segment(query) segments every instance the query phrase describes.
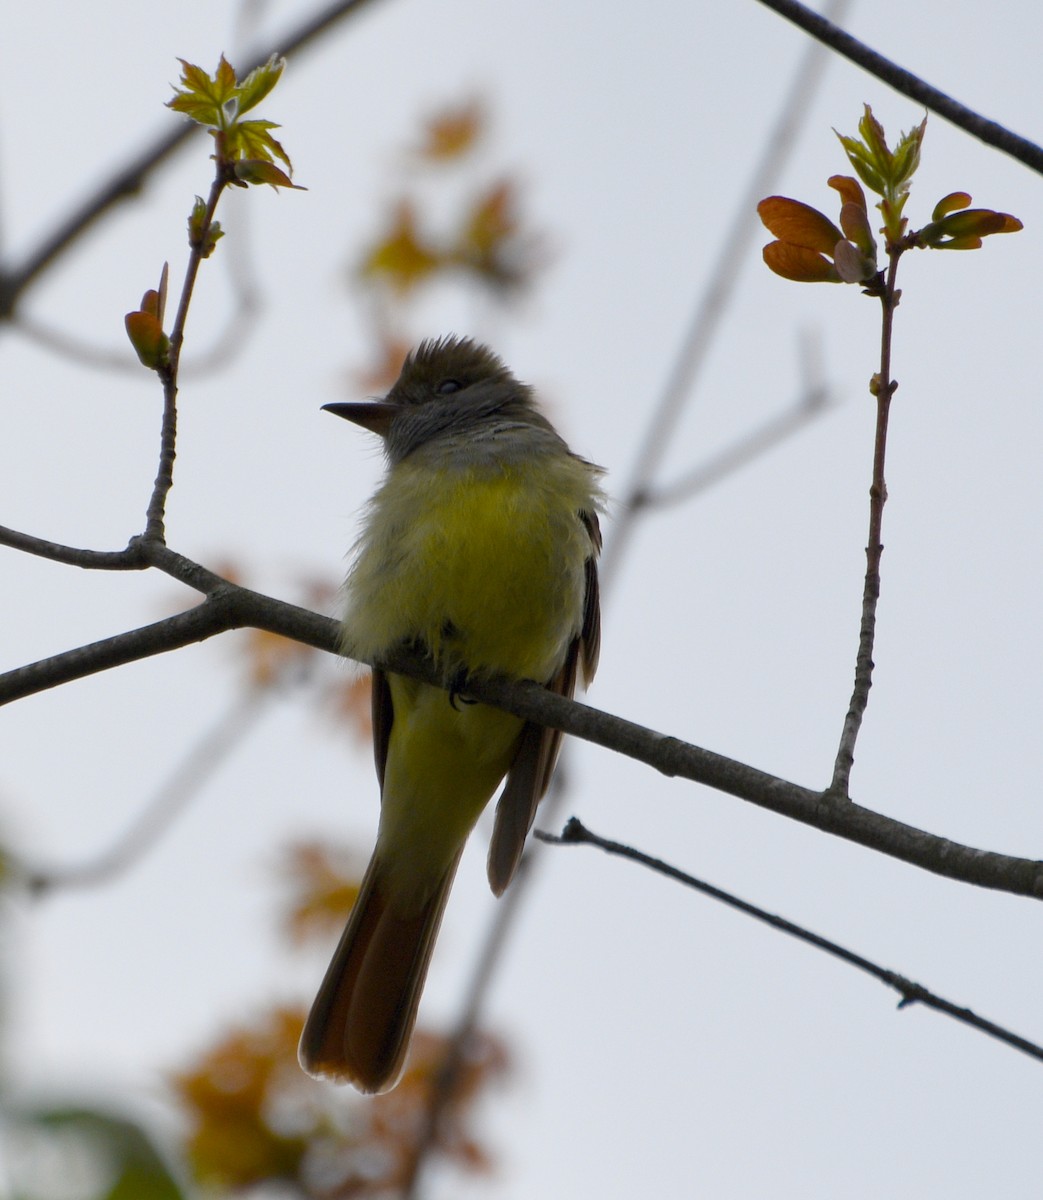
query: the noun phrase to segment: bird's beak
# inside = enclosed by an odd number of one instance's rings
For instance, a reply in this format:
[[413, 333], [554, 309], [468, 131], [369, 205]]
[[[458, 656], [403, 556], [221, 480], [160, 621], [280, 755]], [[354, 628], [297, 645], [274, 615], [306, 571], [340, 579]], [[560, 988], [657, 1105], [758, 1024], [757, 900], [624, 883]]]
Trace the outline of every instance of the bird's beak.
[[349, 420], [383, 437], [387, 436], [392, 419], [400, 409], [399, 405], [386, 401], [367, 401], [365, 402], [339, 402], [323, 405], [322, 409]]

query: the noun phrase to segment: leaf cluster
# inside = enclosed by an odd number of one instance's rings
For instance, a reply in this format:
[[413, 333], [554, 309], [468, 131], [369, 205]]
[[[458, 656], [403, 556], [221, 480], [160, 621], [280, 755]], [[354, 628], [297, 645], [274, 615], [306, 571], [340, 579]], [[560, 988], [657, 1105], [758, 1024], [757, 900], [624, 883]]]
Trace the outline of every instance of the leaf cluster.
[[[280, 126], [266, 119], [244, 119], [244, 114], [256, 107], [276, 86], [285, 67], [285, 60], [275, 55], [240, 81], [223, 54], [213, 75], [209, 75], [201, 68], [182, 59], [181, 87], [176, 89], [168, 107], [185, 115], [208, 130], [215, 141], [215, 159], [231, 173], [231, 182], [243, 185], [265, 183], [275, 187], [293, 188], [291, 159], [271, 131]], [[275, 164], [276, 158], [285, 164], [289, 175]]]
[[[281, 1184], [291, 1194], [310, 1200], [330, 1200], [398, 1194], [411, 1170], [412, 1158], [446, 1051], [445, 1039], [422, 1033], [416, 1037], [408, 1069], [395, 1091], [376, 1097], [348, 1096], [302, 1074], [297, 1062], [297, 1047], [304, 1019], [303, 1009], [277, 1008], [251, 1023], [232, 1029], [171, 1080], [189, 1128], [187, 1148], [193, 1177], [205, 1187], [235, 1193]], [[492, 1161], [470, 1129], [475, 1101], [491, 1078], [504, 1074], [508, 1065], [504, 1048], [495, 1038], [478, 1037], [457, 1083], [438, 1136], [440, 1150], [460, 1167], [474, 1173], [488, 1170]]]
[[859, 182], [880, 198], [876, 205], [884, 221], [880, 229], [886, 254], [897, 255], [910, 248], [953, 249], [978, 249], [986, 235], [1019, 231], [1023, 224], [1012, 215], [987, 209], [970, 209], [971, 196], [964, 192], [952, 192], [935, 205], [930, 224], [910, 233], [904, 211], [921, 154], [927, 119], [902, 136], [893, 150], [888, 146], [885, 132], [867, 104], [858, 126], [860, 138], [836, 134], [859, 179], [835, 174], [827, 181], [840, 195], [839, 225], [814, 207], [788, 197], [772, 196], [761, 201], [757, 209], [763, 223], [777, 239], [763, 248], [764, 263], [776, 274], [797, 282], [840, 282], [861, 284], [870, 294], [878, 295], [882, 282], [878, 245], [871, 225], [865, 192]]

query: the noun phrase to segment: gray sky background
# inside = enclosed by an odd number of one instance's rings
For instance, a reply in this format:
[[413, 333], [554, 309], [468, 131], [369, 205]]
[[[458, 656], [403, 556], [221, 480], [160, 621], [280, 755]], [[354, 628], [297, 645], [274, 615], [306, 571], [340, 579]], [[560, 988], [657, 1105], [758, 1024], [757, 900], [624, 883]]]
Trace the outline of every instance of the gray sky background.
[[[293, 599], [298, 575], [336, 576], [382, 464], [371, 441], [318, 411], [368, 359], [368, 328], [345, 274], [402, 177], [401, 153], [425, 112], [476, 92], [489, 99], [495, 123], [480, 169], [521, 173], [529, 216], [549, 234], [554, 263], [529, 301], [508, 312], [444, 289], [414, 310], [416, 333], [467, 332], [491, 340], [520, 376], [539, 387], [573, 448], [607, 467], [610, 492], [622, 494], [644, 426], [806, 41], [757, 3], [612, 5], [383, 0], [291, 65], [262, 114], [276, 120], [306, 193], [229, 196], [221, 254], [205, 268], [190, 320], [186, 365], [218, 335], [230, 296], [221, 257], [247, 243], [266, 301], [245, 353], [223, 373], [183, 379], [177, 479], [169, 511], [170, 544], [207, 564], [245, 560], [253, 585]], [[493, 994], [488, 1019], [515, 1047], [518, 1071], [482, 1116], [501, 1169], [490, 1183], [436, 1179], [432, 1196], [561, 1197], [944, 1195], [954, 1200], [1028, 1192], [1038, 1185], [1043, 1073], [1030, 1058], [895, 998], [871, 980], [632, 866], [578, 848], [548, 853]], [[1037, 291], [1043, 266], [1038, 177], [932, 117], [908, 215], [922, 225], [939, 197], [956, 189], [1024, 219], [1025, 231], [970, 254], [909, 254], [902, 267], [875, 683], [852, 778], [855, 799], [918, 827], [984, 848], [1043, 858], [1039, 797], [1041, 507]], [[785, 284], [761, 266], [759, 232], [737, 274], [733, 306], [666, 458], [668, 482], [791, 404], [801, 391], [800, 338], [814, 335], [837, 406], [808, 429], [693, 502], [664, 510], [641, 524], [606, 604], [602, 665], [591, 703], [812, 787], [826, 784], [850, 691], [861, 599], [878, 333], [877, 307], [854, 290]], [[163, 1073], [272, 999], [310, 999], [326, 957], [284, 952], [274, 930], [279, 849], [292, 837], [356, 835], [367, 853], [378, 804], [369, 755], [306, 707], [278, 705], [149, 857], [112, 885], [12, 910], [3, 1054], [18, 1088], [101, 1094], [167, 1121]], [[1040, 906], [945, 881], [585, 745], [573, 747], [566, 812], [884, 963], [1030, 1038], [1043, 1039]], [[181, 56], [212, 69], [222, 49], [234, 55], [233, 4], [196, 1], [23, 7], [8, 0], [0, 88], [0, 234], [17, 258], [97, 179], [174, 119], [163, 110]], [[231, 638], [75, 684], [6, 709], [0, 732], [0, 814], [10, 842], [46, 862], [73, 862], [106, 846], [237, 694]], [[154, 468], [160, 393], [148, 373], [85, 369], [8, 330], [3, 339], [0, 522], [69, 544], [116, 549], [139, 527]], [[924, 78], [1027, 136], [1040, 140], [1039, 7], [1025, 2], [974, 4], [854, 3], [846, 27]], [[152, 179], [142, 199], [107, 219], [29, 298], [27, 316], [130, 360], [121, 324], [166, 258], [180, 277], [187, 208], [209, 179], [202, 139]], [[86, 574], [3, 550], [2, 669], [156, 619], [180, 600], [165, 576]], [[827, 176], [850, 171], [830, 128], [852, 132], [867, 101], [893, 137], [923, 113], [851, 65], [833, 60], [776, 190], [833, 210]], [[425, 1022], [448, 1022], [494, 903], [484, 882], [485, 827], [464, 858], [421, 1013]], [[271, 3], [262, 10], [263, 39], [289, 26], [299, 4]]]

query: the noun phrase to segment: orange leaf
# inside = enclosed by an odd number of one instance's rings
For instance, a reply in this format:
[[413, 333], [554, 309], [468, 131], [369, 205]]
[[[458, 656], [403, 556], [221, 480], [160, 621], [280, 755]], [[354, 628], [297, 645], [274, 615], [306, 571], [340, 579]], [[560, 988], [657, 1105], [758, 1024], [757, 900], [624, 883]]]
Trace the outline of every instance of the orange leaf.
[[468, 217], [462, 240], [465, 245], [471, 248], [480, 256], [487, 256], [495, 253], [499, 244], [517, 231], [516, 201], [515, 186], [510, 180], [504, 180], [495, 184], [476, 201]]
[[764, 224], [780, 241], [832, 256], [833, 247], [843, 236], [840, 230], [821, 212], [804, 203], [780, 196], [773, 196], [762, 200], [758, 206], [758, 212]]
[[[417, 1132], [425, 1122], [450, 1046], [448, 1038], [417, 1030], [403, 1079], [393, 1091], [376, 1097], [361, 1097], [346, 1089], [337, 1091], [306, 1077], [297, 1064], [296, 1049], [303, 1023], [303, 1011], [279, 1007], [249, 1025], [235, 1028], [171, 1081], [189, 1125], [188, 1150], [196, 1178], [222, 1194], [240, 1192], [347, 1199], [399, 1195], [416, 1153]], [[507, 1053], [500, 1040], [480, 1032], [471, 1035], [452, 1090], [442, 1111], [437, 1133], [438, 1150], [468, 1172], [488, 1169], [492, 1155], [471, 1131], [476, 1101], [491, 1081], [508, 1070]]]
[[150, 369], [155, 370], [164, 364], [169, 346], [169, 342], [157, 317], [150, 311], [139, 310], [125, 315], [125, 327], [133, 348], [142, 364]]
[[274, 1093], [289, 1082], [297, 1087], [296, 1047], [303, 1024], [302, 1014], [280, 1008], [255, 1027], [237, 1029], [217, 1043], [189, 1069], [173, 1076], [172, 1084], [192, 1127], [188, 1140], [189, 1157], [197, 1178], [206, 1183], [240, 1189], [268, 1181], [296, 1179], [308, 1142], [297, 1129], [287, 1133], [270, 1123]]
[[765, 263], [773, 272], [785, 278], [799, 282], [840, 282], [840, 276], [833, 264], [820, 254], [806, 248], [779, 241], [765, 245], [762, 252]]
[[312, 648], [294, 640], [265, 630], [251, 628], [245, 631], [246, 640], [245, 644], [249, 667], [250, 683], [257, 688], [270, 687], [278, 682], [292, 665], [299, 665], [315, 653]]
[[511, 179], [504, 179], [494, 184], [478, 196], [467, 215], [452, 255], [454, 261], [479, 275], [483, 282], [505, 290], [524, 284], [536, 265], [536, 239], [522, 236], [518, 209], [517, 186]]
[[[1000, 232], [1011, 232], [1021, 228], [1021, 223], [1008, 215], [985, 209], [967, 209], [954, 212], [944, 218], [939, 223], [944, 233], [957, 238], [969, 236], [983, 236]], [[1007, 221], [1014, 222], [1013, 229], [1007, 228]]]
[[960, 192], [954, 192], [942, 198], [936, 205], [932, 214], [932, 221], [937, 221], [952, 212], [969, 207], [972, 202], [972, 198], [968, 193]]
[[840, 212], [840, 222], [846, 238], [856, 246], [866, 258], [876, 261], [876, 245], [866, 210], [855, 203], [845, 201]]
[[425, 139], [419, 151], [423, 157], [433, 161], [443, 161], [458, 157], [469, 151], [481, 135], [486, 124], [486, 115], [484, 107], [478, 99], [472, 99], [459, 106], [446, 109], [436, 114], [428, 122], [425, 129]]
[[383, 278], [397, 291], [403, 294], [411, 290], [442, 265], [442, 257], [437, 251], [423, 241], [418, 231], [415, 213], [412, 204], [406, 199], [396, 206], [390, 229], [365, 258], [361, 268], [363, 276]]
[[842, 203], [856, 205], [864, 212], [868, 211], [864, 190], [856, 179], [848, 176], [834, 175], [828, 179], [827, 183], [839, 193]]
[[322, 938], [340, 930], [357, 899], [361, 874], [357, 859], [348, 852], [336, 853], [320, 842], [302, 842], [288, 848], [282, 870], [294, 889], [283, 922], [291, 941], [299, 943], [316, 936]]
[[931, 223], [918, 233], [923, 244], [939, 249], [978, 249], [983, 237], [995, 234], [1017, 232], [1023, 228], [1022, 222], [1009, 214], [986, 209], [965, 209], [961, 211], [952, 212], [938, 220]]

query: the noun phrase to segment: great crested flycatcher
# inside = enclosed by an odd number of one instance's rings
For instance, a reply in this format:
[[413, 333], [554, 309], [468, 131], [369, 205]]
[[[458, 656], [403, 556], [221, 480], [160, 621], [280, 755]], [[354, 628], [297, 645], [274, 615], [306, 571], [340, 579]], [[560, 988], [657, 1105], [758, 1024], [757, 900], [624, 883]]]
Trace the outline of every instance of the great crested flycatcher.
[[562, 734], [469, 699], [466, 678], [491, 674], [538, 681], [559, 694], [572, 696], [580, 669], [588, 683], [596, 667], [601, 633], [598, 584], [600, 469], [574, 454], [536, 407], [530, 387], [519, 382], [489, 349], [467, 338], [424, 341], [408, 359], [385, 400], [323, 406], [382, 437], [389, 469], [372, 500], [346, 584], [345, 653], [373, 661], [406, 644], [430, 656], [446, 684], [446, 690], [376, 669], [372, 679], [373, 736], [381, 803], [378, 836], [360, 893], [303, 1030], [299, 1057], [305, 1070], [374, 1093], [391, 1089], [401, 1072], [437, 932], [466, 838], [504, 777], [489, 850], [488, 873], [493, 893], [501, 895], [515, 873], [535, 811], [553, 772]]

